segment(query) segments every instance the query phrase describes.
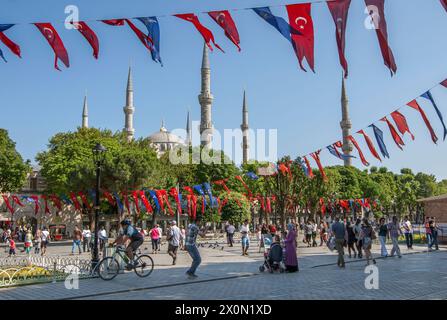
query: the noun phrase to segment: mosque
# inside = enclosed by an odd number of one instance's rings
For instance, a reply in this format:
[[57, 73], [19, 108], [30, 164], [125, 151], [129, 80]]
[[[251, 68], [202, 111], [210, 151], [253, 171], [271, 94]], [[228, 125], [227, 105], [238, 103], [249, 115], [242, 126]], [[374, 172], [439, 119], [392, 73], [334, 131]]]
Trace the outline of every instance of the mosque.
[[[211, 72], [208, 47], [204, 44], [201, 71], [201, 90], [198, 99], [201, 109], [200, 133], [201, 139], [201, 146], [211, 149], [213, 128], [212, 117], [212, 106], [214, 98], [211, 92]], [[192, 141], [192, 131], [189, 112], [188, 111], [186, 123], [186, 139], [169, 132], [162, 121], [159, 131], [153, 133], [148, 137], [150, 144], [155, 150], [159, 157], [168, 151], [180, 145], [191, 145]], [[134, 103], [134, 96], [132, 71], [129, 67], [126, 92], [126, 104], [123, 108], [124, 114], [124, 126], [123, 130], [126, 134], [128, 141], [132, 141], [135, 136], [135, 130], [133, 124], [135, 108]], [[249, 139], [248, 110], [245, 91], [244, 90], [242, 110], [242, 122], [241, 126], [242, 136], [242, 156], [243, 163], [247, 163], [249, 159]], [[89, 128], [87, 96], [84, 99], [82, 118], [82, 128]]]

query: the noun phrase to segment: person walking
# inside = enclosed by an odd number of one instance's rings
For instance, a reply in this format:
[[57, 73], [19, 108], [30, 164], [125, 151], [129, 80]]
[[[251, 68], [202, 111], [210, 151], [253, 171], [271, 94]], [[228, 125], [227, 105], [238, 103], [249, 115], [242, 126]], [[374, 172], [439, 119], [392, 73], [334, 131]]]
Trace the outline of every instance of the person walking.
[[338, 251], [338, 256], [337, 265], [341, 268], [345, 268], [344, 253], [345, 231], [346, 233], [345, 225], [341, 222], [339, 217], [337, 216], [335, 220], [335, 223], [332, 225], [331, 230], [335, 238], [335, 242], [337, 253]]
[[161, 249], [163, 230], [159, 224], [157, 224], [157, 227], [159, 235], [160, 235], [158, 241], [158, 252], [162, 251], [161, 250]]
[[172, 265], [176, 264], [177, 257], [177, 253], [180, 243], [181, 234], [180, 229], [176, 226], [176, 221], [172, 221], [169, 229], [168, 230], [167, 236], [168, 244], [168, 253], [172, 258], [173, 260]]
[[75, 226], [73, 233], [73, 241], [72, 246], [71, 255], [74, 255], [75, 247], [78, 247], [79, 252], [79, 256], [81, 253], [81, 249], [82, 233], [78, 227], [79, 226]]
[[100, 246], [100, 251], [102, 252], [105, 246], [105, 245], [108, 241], [107, 231], [106, 231], [104, 226], [101, 226], [100, 229], [98, 236], [98, 238]]
[[34, 241], [34, 253], [36, 254], [40, 254], [40, 251], [42, 239], [41, 240], [42, 233], [40, 229], [37, 229], [35, 234]]
[[11, 237], [7, 239], [7, 240], [9, 247], [9, 256], [7, 257], [11, 257], [13, 254], [15, 257], [16, 253], [16, 244], [13, 238]]
[[367, 262], [367, 267], [370, 263], [370, 259], [376, 265], [376, 261], [372, 256], [371, 250], [372, 246], [372, 241], [375, 236], [374, 231], [372, 227], [367, 218], [363, 218], [363, 223], [362, 230], [360, 236], [360, 240], [362, 244], [362, 247], [365, 253], [365, 255]]
[[234, 225], [230, 222], [226, 229], [227, 231], [228, 243], [229, 247], [233, 247], [234, 241], [234, 237], [235, 229]]
[[320, 224], [320, 246], [322, 246], [327, 243], [328, 234], [327, 225], [325, 221], [321, 221]]
[[309, 219], [306, 224], [304, 228], [305, 236], [305, 242], [307, 243], [308, 247], [311, 247], [312, 245], [312, 237], [313, 227], [310, 219]]
[[427, 245], [428, 247], [428, 251], [431, 251], [432, 249], [433, 241], [432, 230], [430, 227], [430, 221], [429, 217], [426, 217], [425, 225], [426, 237]]
[[312, 236], [311, 234], [312, 240], [312, 247], [316, 247], [318, 246], [316, 241], [317, 231], [318, 227], [316, 223], [312, 220], [311, 222], [312, 228]]
[[402, 234], [398, 220], [396, 216], [393, 216], [392, 221], [392, 222], [388, 224], [388, 227], [389, 235], [391, 239], [393, 246], [390, 257], [391, 256], [392, 258], [397, 252], [398, 257], [401, 258], [401, 253], [398, 241], [399, 236]]
[[30, 255], [33, 245], [33, 238], [32, 233], [30, 228], [26, 231], [24, 245], [25, 249], [25, 253], [28, 255]]
[[285, 246], [285, 250], [286, 258], [285, 260], [286, 272], [295, 272], [299, 271], [298, 264], [296, 249], [297, 250], [296, 236], [297, 238], [296, 230], [294, 224], [291, 223], [287, 225], [288, 230], [287, 235], [285, 241], [284, 239]]
[[196, 240], [197, 242], [197, 236], [205, 237], [205, 229], [199, 229], [198, 224], [200, 224], [201, 216], [198, 216], [189, 224], [185, 242], [185, 246], [187, 251], [193, 260], [190, 268], [186, 272], [187, 276], [191, 279], [197, 278], [196, 271], [201, 262], [201, 258], [200, 253], [197, 247]]
[[240, 230], [241, 235], [242, 251], [242, 256], [248, 256], [248, 251], [250, 243], [250, 238], [249, 240], [250, 234], [250, 230], [248, 222], [248, 220], [245, 220]]
[[358, 252], [357, 256], [360, 260], [362, 257], [363, 241], [361, 238], [362, 227], [361, 220], [362, 219], [358, 218], [353, 228], [355, 234], [356, 240], [357, 252]]
[[83, 248], [83, 252], [85, 253], [87, 247], [87, 252], [90, 252], [90, 246], [92, 234], [89, 228], [87, 227], [86, 226], [82, 232], [83, 242], [82, 240]]
[[159, 239], [161, 236], [161, 234], [159, 232], [158, 226], [156, 223], [153, 228], [149, 231], [149, 234], [151, 238], [152, 248], [152, 254], [157, 254], [159, 247]]
[[385, 218], [381, 217], [379, 221], [379, 226], [378, 230], [379, 240], [381, 247], [381, 256], [384, 257], [388, 257], [388, 254], [386, 246], [386, 241], [388, 233], [388, 227], [385, 223]]
[[42, 256], [46, 255], [47, 246], [49, 242], [50, 236], [50, 234], [46, 227], [43, 227], [43, 229], [41, 233], [41, 254]]
[[181, 233], [180, 246], [180, 250], [186, 250], [185, 245], [186, 235], [186, 231], [184, 227], [182, 226], [180, 229]]
[[413, 228], [408, 216], [405, 216], [404, 221], [402, 226], [404, 230], [405, 240], [406, 238], [406, 244], [408, 249], [413, 249]]
[[434, 245], [435, 246], [435, 250], [439, 250], [438, 237], [438, 229], [437, 224], [434, 217], [433, 216], [429, 224], [430, 230], [431, 230], [432, 238], [431, 249]]
[[348, 250], [349, 258], [352, 258], [351, 252], [352, 250], [354, 254], [354, 258], [358, 257], [357, 256], [357, 253], [355, 247], [356, 239], [355, 234], [353, 228], [353, 224], [352, 226], [351, 221], [348, 221], [346, 225], [347, 241]]

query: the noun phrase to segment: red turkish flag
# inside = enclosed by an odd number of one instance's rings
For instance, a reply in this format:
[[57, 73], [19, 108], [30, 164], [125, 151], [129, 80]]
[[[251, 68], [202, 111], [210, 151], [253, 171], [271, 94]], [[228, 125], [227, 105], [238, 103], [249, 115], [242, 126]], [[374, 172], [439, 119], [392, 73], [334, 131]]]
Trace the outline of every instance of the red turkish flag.
[[441, 2], [441, 3], [447, 12], [447, 0], [440, 0]]
[[210, 50], [213, 51], [213, 49], [210, 43], [212, 41], [215, 46], [223, 52], [224, 52], [219, 45], [215, 43], [214, 35], [211, 31], [201, 24], [198, 18], [195, 14], [191, 13], [187, 14], [179, 14], [173, 15], [181, 19], [191, 22], [201, 34]]
[[125, 20], [123, 19], [111, 19], [107, 20], [101, 20], [103, 23], [114, 26], [123, 26], [125, 22]]
[[289, 18], [289, 22], [292, 32], [291, 34], [293, 47], [298, 58], [301, 69], [305, 71], [302, 62], [305, 57], [310, 68], [314, 73], [314, 32], [313, 21], [311, 15], [311, 3], [306, 3], [302, 4], [287, 5], [286, 7]]
[[229, 11], [225, 10], [221, 11], [213, 11], [208, 13], [211, 18], [225, 31], [225, 35], [236, 45], [239, 51], [241, 51], [240, 44], [240, 39], [238, 31], [235, 23]]
[[376, 32], [384, 61], [385, 65], [390, 69], [391, 75], [396, 74], [397, 68], [393, 53], [388, 43], [387, 24], [385, 17], [384, 6], [385, 0], [365, 0], [366, 5], [368, 9], [373, 22], [376, 29]]
[[21, 51], [20, 46], [15, 43], [2, 32], [0, 32], [0, 41], [4, 44], [16, 55], [21, 58]]
[[308, 170], [308, 176], [311, 180], [314, 176], [312, 169], [312, 168], [309, 161], [306, 156], [302, 157], [304, 158], [305, 163]]
[[447, 79], [446, 79], [440, 83], [442, 85], [447, 88]]
[[60, 59], [68, 69], [69, 65], [69, 60], [68, 53], [59, 35], [54, 27], [49, 23], [35, 23], [36, 26], [48, 42], [52, 48], [55, 54], [55, 58], [54, 67], [60, 71], [60, 70], [57, 64], [57, 60]]
[[412, 134], [410, 130], [407, 122], [405, 116], [398, 111], [396, 110], [395, 112], [391, 113], [391, 115], [397, 126], [399, 131], [403, 135], [407, 132], [409, 133], [413, 141], [415, 138], [413, 134]]
[[321, 161], [319, 155], [321, 152], [321, 150], [319, 150], [311, 154], [312, 157], [315, 161], [316, 162], [320, 172], [324, 181], [327, 181], [327, 177], [325, 173], [324, 168], [321, 163]]
[[350, 136], [349, 135], [349, 139], [353, 144], [357, 150], [358, 152], [363, 165], [368, 166], [369, 166], [369, 162], [366, 159], [360, 147], [354, 137]]
[[382, 160], [375, 147], [371, 139], [364, 131], [365, 130], [361, 130], [356, 133], [358, 133], [363, 135], [370, 151], [374, 157], [380, 161], [382, 161]]
[[339, 55], [340, 63], [344, 70], [345, 74], [346, 79], [348, 75], [348, 65], [347, 61], [345, 57], [345, 35], [347, 23], [348, 14], [351, 0], [337, 0], [327, 2], [328, 7], [332, 15], [336, 28], [336, 37]]
[[145, 34], [132, 23], [129, 19], [125, 19], [125, 20], [129, 26], [139, 39], [146, 48], [150, 51], [151, 51], [151, 47], [153, 44], [153, 43], [152, 39]]
[[8, 196], [4, 195], [2, 195], [4, 202], [6, 206], [11, 213], [12, 215], [14, 212], [14, 211], [11, 205], [10, 204]]
[[398, 147], [402, 150], [403, 150], [402, 146], [406, 146], [404, 142], [393, 125], [387, 118], [388, 117], [385, 117], [381, 119], [381, 121], [386, 122], [388, 126], [394, 141]]
[[420, 111], [419, 112], [425, 123], [430, 132], [432, 140], [435, 144], [437, 144], [438, 138], [432, 127], [430, 122], [427, 117], [424, 111], [420, 106], [416, 100], [414, 100], [407, 104], [407, 105], [412, 108], [418, 111]]
[[97, 59], [98, 59], [99, 49], [99, 41], [97, 36], [93, 30], [92, 30], [85, 22], [81, 21], [77, 23], [72, 23], [76, 28], [84, 37], [89, 43], [91, 46], [93, 50], [93, 56]]

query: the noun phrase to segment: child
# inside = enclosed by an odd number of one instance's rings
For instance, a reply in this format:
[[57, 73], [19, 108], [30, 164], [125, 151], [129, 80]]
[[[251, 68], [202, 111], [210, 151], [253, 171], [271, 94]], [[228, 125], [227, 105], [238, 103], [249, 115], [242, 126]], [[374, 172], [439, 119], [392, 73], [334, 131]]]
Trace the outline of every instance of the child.
[[9, 257], [11, 257], [11, 255], [16, 255], [16, 251], [15, 253], [16, 246], [15, 241], [11, 238], [8, 239], [9, 245]]
[[32, 244], [33, 237], [31, 231], [32, 230], [28, 230], [25, 236], [25, 244], [24, 242], [25, 247], [25, 251], [27, 255], [29, 255], [32, 249], [33, 243]]

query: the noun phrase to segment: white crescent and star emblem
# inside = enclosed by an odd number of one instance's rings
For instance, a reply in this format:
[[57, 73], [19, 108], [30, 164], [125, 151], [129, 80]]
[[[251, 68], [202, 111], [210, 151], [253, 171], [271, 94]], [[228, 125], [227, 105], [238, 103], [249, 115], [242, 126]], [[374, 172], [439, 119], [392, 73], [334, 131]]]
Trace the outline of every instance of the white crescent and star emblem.
[[54, 35], [53, 31], [49, 28], [45, 27], [44, 29], [43, 27], [43, 31], [45, 35], [48, 39], [52, 40]]
[[[300, 29], [304, 29], [308, 22], [306, 18], [302, 17], [298, 17], [295, 19], [295, 23]], [[304, 25], [300, 25], [299, 21], [304, 21]]]
[[340, 35], [342, 33], [342, 29], [344, 21], [342, 18], [338, 18], [337, 21], [337, 31]]
[[226, 17], [224, 13], [219, 13], [216, 18], [216, 19], [220, 24], [224, 24], [225, 20]]

